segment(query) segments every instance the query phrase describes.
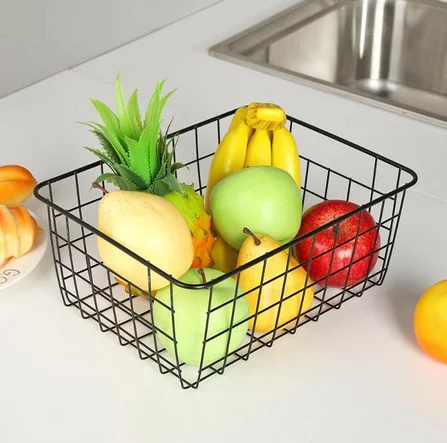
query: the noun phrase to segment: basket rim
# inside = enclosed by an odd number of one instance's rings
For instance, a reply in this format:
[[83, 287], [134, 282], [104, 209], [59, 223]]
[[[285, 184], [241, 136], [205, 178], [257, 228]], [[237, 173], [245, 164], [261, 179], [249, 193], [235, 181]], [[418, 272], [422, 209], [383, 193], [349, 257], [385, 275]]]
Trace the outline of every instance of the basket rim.
[[[374, 158], [390, 165], [408, 174], [412, 179], [390, 191], [385, 193], [362, 205], [358, 205], [354, 202], [358, 207], [339, 217], [303, 235], [294, 238], [288, 242], [273, 250], [232, 270], [204, 283], [196, 284], [189, 284], [181, 281], [181, 277], [176, 278], [151, 263], [88, 223], [43, 196], [40, 192], [43, 188], [67, 178], [104, 164], [101, 159], [40, 182], [35, 187], [33, 193], [37, 199], [81, 226], [110, 243], [149, 269], [165, 279], [172, 285], [193, 290], [208, 289], [237, 274], [262, 262], [275, 255], [292, 247], [296, 244], [351, 217], [400, 193], [404, 192], [416, 184], [418, 180], [418, 175], [413, 169], [364, 147], [309, 123], [286, 114], [286, 118], [291, 122], [327, 137]], [[172, 132], [167, 137], [171, 138], [186, 133], [234, 114], [239, 107], [226, 112]]]

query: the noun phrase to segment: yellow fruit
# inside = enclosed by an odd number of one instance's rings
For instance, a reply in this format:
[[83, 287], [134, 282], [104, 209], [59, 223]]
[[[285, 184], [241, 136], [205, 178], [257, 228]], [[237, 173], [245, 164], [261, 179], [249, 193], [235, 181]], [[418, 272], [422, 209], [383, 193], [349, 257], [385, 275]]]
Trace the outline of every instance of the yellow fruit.
[[218, 235], [211, 253], [214, 263], [211, 267], [215, 269], [219, 270], [225, 273], [232, 271], [236, 266], [237, 259], [238, 255], [238, 251], [230, 246]]
[[[131, 294], [137, 296], [143, 296], [144, 298], [148, 298], [147, 294], [134, 287], [135, 286], [131, 286]], [[115, 281], [119, 284], [123, 286], [124, 286], [126, 294], [127, 293], [129, 293], [128, 287], [127, 283], [115, 276]], [[154, 297], [156, 295], [157, 291], [155, 290], [151, 292], [151, 295]]]
[[[312, 283], [306, 272], [291, 255], [290, 258], [287, 276], [277, 277], [286, 272], [288, 256], [287, 250], [276, 254], [267, 260], [262, 288], [260, 287], [264, 263], [260, 263], [250, 267], [241, 273], [239, 282], [247, 297], [249, 304], [250, 316], [258, 312], [257, 316], [249, 320], [249, 328], [258, 332], [269, 332], [274, 331], [278, 312], [280, 306], [279, 320], [277, 324], [278, 328], [292, 327], [300, 312], [305, 313], [311, 306], [314, 294]], [[237, 267], [249, 262], [279, 247], [280, 243], [266, 235], [244, 231], [250, 234], [244, 241], [239, 252], [237, 263]], [[284, 285], [283, 302], [280, 301]], [[267, 311], [259, 314], [263, 309]], [[265, 283], [276, 277], [273, 281]], [[302, 303], [303, 293], [305, 298]], [[291, 297], [284, 301], [287, 296]], [[285, 277], [287, 281], [284, 286]], [[257, 310], [258, 301], [259, 305]]]
[[18, 227], [15, 220], [14, 216], [10, 209], [5, 206], [0, 206], [0, 222], [5, 240], [6, 252], [6, 257], [18, 257], [20, 245]]
[[284, 127], [286, 120], [286, 115], [283, 109], [276, 104], [268, 103], [259, 103], [255, 102], [250, 104], [247, 109], [245, 120], [248, 125], [253, 128], [258, 129], [278, 130]]
[[301, 188], [301, 172], [299, 154], [298, 149], [293, 136], [287, 128], [283, 128], [279, 130], [273, 131], [272, 154], [272, 166], [274, 166], [284, 170], [292, 176], [299, 188]]
[[240, 121], [235, 128], [228, 131], [225, 135], [218, 147], [213, 158], [210, 168], [206, 192], [205, 207], [208, 211], [211, 192], [217, 183], [237, 170], [243, 169], [245, 160], [249, 137], [252, 130], [249, 126], [242, 121]]
[[421, 296], [415, 308], [413, 317], [414, 325], [414, 330], [417, 341], [422, 350], [431, 357], [443, 363], [447, 363], [447, 280], [442, 280], [429, 287]]
[[0, 226], [0, 268], [2, 268], [6, 263], [9, 258], [8, 256], [7, 258], [7, 252], [6, 241], [5, 236], [3, 232], [3, 228]]
[[241, 107], [236, 110], [230, 123], [228, 131], [229, 131], [237, 127], [240, 122], [244, 122], [245, 124], [245, 119], [247, 112], [247, 107]]
[[[117, 190], [107, 193], [101, 200], [98, 210], [98, 229], [119, 243], [168, 274], [177, 279], [190, 268], [194, 257], [193, 241], [186, 222], [180, 211], [170, 202], [162, 197], [144, 192]], [[98, 236], [97, 242], [100, 255], [105, 265], [119, 276], [131, 282], [146, 292], [149, 290], [147, 267], [134, 259], [105, 240]], [[157, 273], [151, 271], [151, 291], [157, 290], [169, 284], [168, 280]]]
[[37, 182], [30, 172], [24, 167], [16, 165], [7, 165], [3, 166], [0, 166], [0, 204], [10, 207], [16, 207], [20, 205], [32, 195], [35, 185], [36, 187]]
[[271, 143], [269, 133], [269, 131], [262, 129], [256, 129], [249, 141], [247, 151], [244, 167], [263, 165], [270, 166], [272, 160]]
[[41, 230], [27, 209], [21, 206], [9, 208], [4, 205], [0, 205], [0, 267], [6, 263], [12, 257], [21, 257], [30, 251], [34, 244], [36, 236]]

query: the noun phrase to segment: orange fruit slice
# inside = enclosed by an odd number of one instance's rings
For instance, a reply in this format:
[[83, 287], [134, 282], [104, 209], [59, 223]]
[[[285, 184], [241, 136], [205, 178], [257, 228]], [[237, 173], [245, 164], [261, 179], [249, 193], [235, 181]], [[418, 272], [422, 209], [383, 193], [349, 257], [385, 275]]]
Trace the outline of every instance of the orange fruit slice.
[[434, 284], [425, 290], [419, 299], [414, 311], [413, 319], [415, 336], [419, 345], [424, 352], [433, 358], [443, 363], [447, 363], [447, 280], [443, 280]]

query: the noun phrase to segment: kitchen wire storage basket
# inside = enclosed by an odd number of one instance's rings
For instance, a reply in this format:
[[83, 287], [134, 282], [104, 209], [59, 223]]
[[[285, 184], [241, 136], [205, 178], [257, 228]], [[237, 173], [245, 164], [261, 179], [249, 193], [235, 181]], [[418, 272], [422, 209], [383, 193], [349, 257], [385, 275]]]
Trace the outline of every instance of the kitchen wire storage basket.
[[[197, 388], [202, 381], [215, 374], [223, 374], [228, 367], [241, 360], [248, 360], [251, 354], [264, 347], [270, 347], [282, 336], [293, 334], [303, 325], [318, 321], [325, 312], [339, 308], [350, 299], [361, 296], [368, 289], [383, 283], [389, 267], [407, 189], [417, 182], [417, 173], [404, 166], [351, 142], [291, 116], [287, 116], [287, 126], [294, 136], [300, 151], [303, 211], [316, 203], [330, 199], [348, 200], [359, 204], [358, 208], [302, 236], [298, 237], [261, 257], [211, 281], [190, 285], [173, 278], [97, 230], [97, 209], [103, 193], [91, 187], [92, 182], [105, 171], [105, 165], [98, 161], [42, 182], [35, 189], [35, 196], [47, 205], [52, 254], [63, 303], [78, 309], [83, 319], [96, 320], [101, 331], [115, 334], [121, 345], [135, 348], [140, 358], [154, 362], [162, 374], [171, 374], [178, 378], [182, 388]], [[300, 268], [318, 259], [313, 250], [316, 234], [326, 229], [338, 230], [345, 220], [356, 218], [359, 227], [364, 209], [376, 220], [375, 236], [381, 238], [377, 249], [361, 260], [371, 260], [374, 254], [377, 258], [375, 266], [360, 282], [340, 288], [328, 287], [327, 280], [313, 281], [306, 277], [305, 285], [285, 294], [286, 280], [295, 270], [290, 264], [297, 243], [311, 239], [312, 249], [308, 263], [298, 263]], [[177, 171], [179, 178], [188, 183], [194, 182], [197, 191], [204, 196], [211, 159], [236, 109], [169, 134], [178, 138], [175, 156], [186, 166]], [[152, 272], [167, 278], [170, 295], [169, 303], [162, 303], [150, 291], [136, 296], [132, 282], [126, 280], [107, 268], [100, 259], [96, 244], [98, 235], [147, 267], [149, 288]], [[189, 289], [189, 296], [207, 293], [207, 308], [203, 317], [203, 337], [197, 338], [196, 351], [200, 357], [194, 364], [185, 363], [181, 357], [179, 328], [174, 295], [179, 288]], [[240, 284], [240, 273], [252, 270], [256, 266], [261, 269], [259, 283], [252, 289], [262, 296], [262, 290], [279, 279], [282, 290], [279, 300], [260, 310], [260, 303], [243, 319], [237, 319], [236, 311], [241, 299], [249, 295]], [[233, 295], [220, 305], [213, 304], [213, 289], [231, 279], [236, 288]], [[267, 262], [288, 251], [285, 269], [266, 282]], [[270, 312], [276, 320], [271, 330], [256, 333], [256, 320]], [[280, 325], [281, 308], [291, 299], [297, 301], [296, 315]], [[153, 320], [157, 302], [159, 309], [166, 310], [169, 326], [163, 329]], [[212, 315], [218, 315], [228, 323], [218, 330], [213, 330]], [[304, 293], [313, 289], [313, 302], [307, 310], [303, 310]], [[220, 352], [216, 361], [209, 361], [208, 350], [215, 348]], [[355, 248], [359, 238], [367, 233], [358, 230], [348, 241], [353, 242]], [[243, 328], [243, 341], [232, 342], [238, 328]], [[351, 261], [345, 267], [348, 277], [355, 262]], [[328, 251], [331, 266], [336, 245]], [[168, 350], [161, 342], [170, 344]]]

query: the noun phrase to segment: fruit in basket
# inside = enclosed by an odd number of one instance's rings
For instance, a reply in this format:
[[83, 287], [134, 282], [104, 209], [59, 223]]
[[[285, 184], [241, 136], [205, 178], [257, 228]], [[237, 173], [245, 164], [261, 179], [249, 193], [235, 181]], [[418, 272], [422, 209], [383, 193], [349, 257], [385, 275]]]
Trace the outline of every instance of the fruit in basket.
[[447, 363], [447, 280], [442, 280], [427, 288], [420, 297], [415, 307], [413, 317], [414, 331], [417, 342], [421, 349], [428, 355], [438, 361], [443, 363]]
[[[278, 253], [267, 259], [263, 279], [264, 261], [250, 267], [240, 273], [240, 284], [246, 294], [248, 300], [250, 315], [258, 314], [249, 320], [249, 329], [263, 333], [270, 332], [278, 328], [292, 327], [298, 316], [303, 314], [311, 307], [314, 296], [314, 292], [311, 280], [302, 266], [286, 250]], [[241, 266], [266, 254], [280, 247], [280, 243], [267, 235], [252, 232], [246, 229], [243, 231], [249, 235], [243, 243], [238, 256], [237, 267]]]
[[[115, 190], [104, 195], [100, 202], [98, 210], [98, 230], [108, 236], [168, 274], [176, 278], [184, 274], [190, 267], [194, 257], [193, 242], [186, 222], [179, 210], [169, 201], [159, 196], [144, 192]], [[128, 280], [144, 291], [149, 291], [147, 267], [113, 245], [108, 241], [98, 236], [97, 241], [99, 253], [105, 265], [118, 275], [119, 279], [123, 278]], [[158, 273], [150, 271], [151, 290], [157, 290], [167, 285], [168, 281]]]
[[287, 171], [293, 178], [299, 187], [301, 187], [301, 172], [299, 154], [295, 140], [292, 134], [286, 127], [275, 131], [273, 131], [272, 152], [272, 165]]
[[238, 255], [238, 251], [233, 248], [226, 243], [219, 235], [217, 238], [212, 251], [213, 265], [211, 266], [213, 269], [217, 269], [225, 273], [232, 271], [236, 266], [237, 259]]
[[32, 249], [37, 235], [41, 230], [36, 221], [26, 208], [19, 206], [13, 208], [9, 208], [4, 205], [0, 205], [0, 268], [6, 264], [9, 259], [13, 257], [17, 258], [26, 254]]
[[248, 143], [253, 131], [245, 122], [240, 115], [235, 115], [233, 119], [234, 123], [225, 135], [217, 148], [212, 160], [208, 176], [207, 187], [207, 191], [205, 199], [205, 207], [209, 209], [210, 196], [214, 187], [219, 181], [237, 171], [242, 169], [244, 166]]
[[[246, 159], [246, 166], [261, 164], [266, 164], [274, 166], [284, 170], [292, 176], [299, 187], [301, 187], [301, 175], [299, 153], [294, 137], [290, 131], [285, 127], [286, 119], [286, 115], [282, 109], [278, 105], [269, 103], [252, 103], [247, 107], [246, 123], [256, 130], [249, 144], [249, 148], [247, 151], [247, 157], [252, 154], [250, 159]], [[270, 141], [268, 142], [263, 131], [268, 130]], [[256, 140], [252, 140], [257, 135]]]
[[248, 144], [244, 167], [263, 165], [267, 166], [272, 165], [272, 152], [270, 135], [268, 130], [260, 129], [256, 129], [250, 140]]
[[[115, 88], [117, 115], [103, 103], [93, 99], [92, 102], [105, 124], [86, 122], [102, 146], [103, 150], [87, 148], [107, 164], [112, 171], [97, 177], [96, 184], [104, 181], [112, 183], [120, 189], [127, 192], [140, 192], [161, 196], [173, 203], [182, 214], [188, 226], [194, 247], [194, 260], [192, 266], [208, 266], [212, 264], [211, 251], [215, 238], [210, 223], [211, 215], [204, 208], [203, 198], [196, 193], [193, 186], [179, 182], [175, 175], [176, 170], [184, 165], [174, 162], [174, 151], [176, 144], [176, 138], [168, 137], [169, 125], [165, 135], [161, 131], [161, 118], [163, 109], [173, 90], [162, 96], [162, 90], [166, 80], [158, 81], [143, 118], [140, 114], [137, 90], [132, 93], [127, 104], [125, 102], [120, 77], [116, 77]], [[129, 220], [128, 230], [132, 230], [132, 221]], [[147, 213], [149, 227], [152, 215]], [[136, 224], [141, 223], [137, 219]]]
[[[133, 285], [131, 285], [131, 293], [134, 295], [141, 296], [147, 299], [149, 299], [149, 295], [145, 292], [139, 289]], [[115, 281], [121, 285], [125, 287], [125, 292], [129, 294], [129, 287], [126, 282], [115, 276]], [[151, 293], [152, 296], [156, 296], [157, 290], [152, 290]]]
[[210, 265], [213, 263], [212, 252], [216, 239], [211, 226], [211, 215], [204, 209], [203, 197], [196, 193], [192, 185], [182, 185], [183, 190], [185, 190], [184, 196], [174, 190], [163, 197], [168, 200], [181, 210], [191, 232], [194, 240], [194, 249], [195, 253], [192, 267], [196, 268]]
[[[228, 131], [229, 131], [235, 128], [240, 124], [238, 123], [244, 122], [245, 124], [245, 119], [247, 112], [247, 108], [248, 107], [245, 106], [241, 107], [236, 110], [230, 123]], [[252, 128], [250, 131], [249, 129], [249, 137], [252, 137], [251, 136], [254, 131]]]
[[269, 103], [259, 103], [255, 102], [246, 107], [242, 107], [237, 109], [230, 124], [229, 129], [217, 149], [212, 161], [208, 177], [205, 205], [208, 210], [212, 191], [217, 183], [240, 169], [260, 165], [272, 165], [284, 170], [291, 174], [298, 186], [301, 187], [301, 179], [299, 153], [293, 136], [289, 130], [285, 128], [286, 116], [282, 108], [275, 104]]
[[22, 205], [32, 194], [37, 182], [29, 170], [19, 165], [5, 165], [0, 167], [0, 204], [9, 207], [16, 207]]
[[282, 244], [293, 239], [300, 227], [302, 210], [301, 192], [290, 174], [278, 168], [271, 166], [255, 166], [237, 171], [219, 182], [215, 187], [211, 195], [210, 205], [214, 226], [219, 235], [232, 247], [239, 250], [247, 235], [243, 232], [243, 228], [247, 227], [254, 232], [259, 232], [272, 237]]
[[[340, 222], [338, 227], [334, 225], [296, 244], [296, 256], [308, 271], [311, 278], [316, 282], [324, 286], [340, 288], [353, 285], [365, 279], [376, 264], [378, 258], [380, 245], [380, 237], [379, 228], [371, 214], [364, 209]], [[298, 236], [302, 236], [359, 208], [359, 205], [349, 201], [339, 200], [327, 200], [314, 205], [307, 210], [303, 216]], [[312, 258], [311, 264], [307, 263]]]
[[247, 124], [254, 129], [263, 129], [276, 131], [284, 127], [286, 120], [286, 115], [283, 109], [277, 105], [272, 103], [263, 103], [253, 102], [247, 108], [247, 113], [245, 119]]
[[[248, 328], [248, 302], [244, 295], [236, 299], [236, 295], [242, 295], [241, 289], [236, 287], [236, 281], [232, 278], [228, 278], [213, 286], [211, 306], [209, 306], [210, 289], [196, 289], [184, 288], [173, 285], [172, 293], [173, 305], [171, 303], [171, 294], [170, 287], [165, 287], [158, 292], [153, 304], [153, 317], [158, 337], [169, 353], [175, 357], [175, 348], [173, 338], [173, 324], [171, 309], [175, 310], [174, 317], [178, 356], [180, 361], [191, 365], [200, 365], [206, 328], [208, 327], [207, 340], [223, 331], [222, 334], [208, 341], [205, 350], [203, 364], [205, 366], [225, 357], [229, 338], [230, 338], [228, 352], [232, 352], [238, 348], [244, 339]], [[204, 282], [213, 280], [224, 275], [221, 271], [209, 268], [189, 269], [179, 280], [190, 285], [199, 285]], [[209, 315], [208, 326], [207, 323], [207, 314], [209, 307], [214, 310]], [[231, 326], [231, 339], [229, 330]]]

